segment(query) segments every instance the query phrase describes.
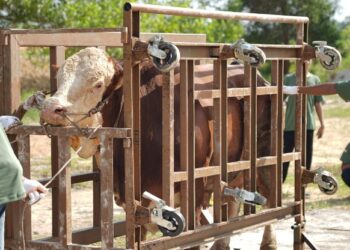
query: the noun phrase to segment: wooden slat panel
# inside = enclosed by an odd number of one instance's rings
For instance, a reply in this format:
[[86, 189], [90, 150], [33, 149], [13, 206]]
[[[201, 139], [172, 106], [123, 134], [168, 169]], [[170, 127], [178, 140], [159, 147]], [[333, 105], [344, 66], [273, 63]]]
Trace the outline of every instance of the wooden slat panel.
[[[174, 182], [182, 181], [181, 186], [181, 212], [187, 222], [188, 219], [188, 174], [189, 154], [188, 156], [189, 149], [188, 138], [189, 134], [188, 103], [188, 68], [187, 61], [181, 59], [180, 64], [180, 115], [180, 168], [182, 171], [181, 173], [177, 172], [174, 173]], [[187, 230], [188, 225], [186, 222], [186, 228]]]
[[106, 135], [100, 135], [101, 148], [100, 153], [101, 154], [100, 167], [100, 179], [101, 201], [100, 205], [101, 219], [101, 244], [103, 249], [109, 249], [113, 247], [114, 228], [113, 225], [113, 202], [114, 204], [113, 194], [113, 139]]

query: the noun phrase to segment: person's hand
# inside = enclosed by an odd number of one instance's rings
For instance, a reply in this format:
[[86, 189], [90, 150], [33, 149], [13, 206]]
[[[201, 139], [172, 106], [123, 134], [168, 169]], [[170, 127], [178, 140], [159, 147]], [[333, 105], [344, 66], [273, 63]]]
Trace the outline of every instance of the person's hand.
[[26, 198], [28, 199], [28, 203], [31, 205], [35, 203], [41, 199], [43, 197], [44, 197], [47, 192], [47, 190], [42, 184], [35, 180], [31, 180], [26, 178], [23, 178], [23, 184], [25, 191], [27, 195]]
[[46, 96], [44, 92], [40, 91], [36, 91], [32, 96], [28, 97], [26, 101], [23, 104], [23, 108], [28, 111], [29, 109], [34, 108], [41, 109], [42, 105], [45, 100]]
[[287, 95], [297, 95], [298, 93], [298, 86], [283, 86], [283, 93]]
[[322, 138], [322, 137], [324, 133], [324, 129], [325, 129], [324, 125], [321, 125], [318, 130], [317, 133], [317, 137], [318, 139]]
[[0, 122], [4, 129], [6, 131], [14, 127], [22, 124], [22, 122], [17, 117], [13, 116], [0, 116]]

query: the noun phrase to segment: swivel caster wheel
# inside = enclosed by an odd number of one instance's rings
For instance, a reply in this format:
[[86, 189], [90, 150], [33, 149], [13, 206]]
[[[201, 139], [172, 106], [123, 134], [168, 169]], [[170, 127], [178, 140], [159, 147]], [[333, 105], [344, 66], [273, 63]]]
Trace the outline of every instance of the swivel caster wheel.
[[321, 192], [328, 195], [332, 195], [337, 192], [338, 187], [338, 183], [336, 179], [334, 177], [330, 176], [324, 176], [326, 175], [322, 176], [322, 179], [325, 184], [326, 182], [328, 187], [326, 187], [319, 185], [318, 186]]
[[176, 67], [180, 60], [180, 53], [177, 47], [171, 43], [167, 42], [165, 42], [161, 36], [155, 36], [154, 38], [149, 41], [148, 52], [149, 56], [151, 57], [152, 61], [156, 68], [162, 72], [168, 72]]
[[169, 224], [168, 228], [162, 227], [163, 226], [158, 226], [159, 230], [163, 233], [164, 236], [168, 236], [173, 237], [177, 236], [183, 232], [185, 227], [185, 220], [182, 214], [176, 211], [170, 211], [164, 210], [162, 216], [164, 217], [162, 218], [166, 220], [170, 223]]
[[327, 42], [323, 41], [316, 41], [312, 43], [315, 45], [315, 49], [316, 57], [324, 68], [328, 70], [333, 70], [337, 68], [341, 63], [342, 59], [342, 57], [339, 51], [333, 47], [329, 46], [327, 46]]
[[245, 39], [240, 39], [234, 44], [232, 46], [236, 58], [250, 64], [253, 67], [258, 67], [263, 64], [264, 64], [266, 60], [266, 56], [264, 52], [259, 48], [254, 45], [248, 43], [243, 40]]

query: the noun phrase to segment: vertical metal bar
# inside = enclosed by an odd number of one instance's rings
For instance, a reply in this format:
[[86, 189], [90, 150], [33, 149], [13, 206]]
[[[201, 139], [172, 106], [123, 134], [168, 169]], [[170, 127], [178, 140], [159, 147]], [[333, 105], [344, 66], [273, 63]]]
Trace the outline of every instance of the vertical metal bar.
[[[221, 115], [222, 115], [221, 110], [221, 101], [222, 97], [218, 98], [213, 99], [213, 137], [214, 141], [213, 146], [214, 144], [213, 153], [213, 165], [217, 166], [221, 166], [222, 162], [222, 156], [221, 158], [222, 150], [222, 139], [221, 128], [222, 124]], [[214, 222], [216, 223], [221, 222], [222, 218], [221, 199], [220, 187], [221, 175], [216, 177], [212, 177], [214, 182]], [[213, 61], [213, 88], [220, 91], [222, 82], [221, 77], [221, 60], [220, 59]]]
[[20, 104], [21, 85], [20, 84], [20, 48], [15, 36], [17, 36], [12, 34], [6, 35], [7, 44], [3, 46], [3, 79], [0, 83], [2, 85], [1, 89], [4, 91], [0, 95], [0, 99], [3, 103], [0, 108], [0, 114], [9, 114], [14, 113]]
[[[4, 115], [5, 113], [5, 99], [4, 97], [5, 93], [4, 88], [5, 90], [4, 77], [4, 68], [5, 60], [4, 62], [5, 45], [0, 45], [0, 115]], [[8, 37], [4, 34], [4, 30], [0, 29], [0, 42], [1, 44], [5, 44], [5, 39]], [[8, 231], [7, 229], [6, 231]]]
[[[251, 129], [250, 125], [251, 109], [251, 100], [250, 102], [251, 96], [251, 92], [250, 95], [245, 97], [244, 98], [244, 137], [243, 158], [245, 160], [252, 160], [250, 159], [251, 145]], [[247, 63], [245, 63], [244, 68], [244, 86], [246, 87], [250, 87], [252, 79], [251, 68]], [[244, 171], [244, 188], [248, 190], [250, 190], [250, 182], [251, 176], [250, 169]], [[248, 216], [251, 212], [251, 206], [246, 204], [244, 206], [244, 214]]]
[[[228, 183], [228, 171], [227, 167], [228, 159], [228, 152], [227, 133], [228, 135], [227, 126], [228, 99], [227, 94], [228, 86], [227, 71], [228, 73], [227, 64], [227, 60], [222, 60], [221, 63], [221, 146], [221, 169], [222, 167], [221, 176], [221, 180], [225, 182], [226, 183]], [[227, 221], [228, 219], [228, 209], [227, 205], [223, 205], [222, 210], [222, 220]], [[218, 183], [218, 186], [220, 186], [220, 183]]]
[[[270, 151], [271, 155], [277, 157], [277, 163], [271, 166], [271, 178], [270, 201], [270, 207], [273, 208], [277, 206], [278, 186], [277, 175], [279, 179], [282, 177], [277, 174], [280, 173], [277, 168], [282, 168], [282, 166], [278, 164], [279, 157], [277, 147], [278, 149], [278, 96], [278, 92], [277, 95], [271, 95], [271, 129], [270, 127], [271, 135], [271, 140]], [[274, 86], [281, 85], [278, 81], [278, 61], [274, 60], [271, 66], [271, 85]]]
[[194, 61], [189, 59], [188, 64], [188, 130], [189, 128], [188, 137], [188, 146], [189, 144], [188, 155], [189, 160], [188, 167], [189, 167], [188, 172], [188, 204], [189, 202], [188, 209], [188, 229], [191, 230], [195, 229], [195, 214], [196, 210], [195, 205], [195, 118], [194, 120], [195, 115], [195, 111], [194, 88]]
[[[296, 101], [296, 113], [295, 136], [295, 152], [299, 152], [303, 153], [302, 150], [302, 139], [303, 133], [302, 129], [303, 116], [302, 118], [303, 113], [302, 108], [303, 110], [303, 96], [298, 94]], [[294, 232], [294, 249], [303, 249], [304, 247], [302, 237], [302, 228], [301, 223], [303, 223], [303, 217], [302, 213], [303, 209], [303, 201], [297, 208], [297, 213], [300, 214], [295, 217], [295, 221], [297, 225]], [[295, 160], [295, 201], [299, 202], [302, 200], [301, 171], [302, 160]], [[298, 59], [296, 67], [296, 78], [298, 87], [303, 85], [303, 62]], [[302, 23], [297, 26], [297, 44], [303, 44], [303, 36], [304, 32]]]
[[283, 146], [283, 114], [283, 87], [282, 85], [284, 81], [284, 61], [279, 59], [278, 64], [278, 91], [277, 100], [278, 106], [277, 104], [278, 109], [277, 114], [278, 112], [277, 121], [277, 167], [278, 165], [277, 174], [278, 177], [277, 182], [278, 189], [277, 198], [277, 204], [278, 206], [282, 206], [282, 164]]
[[[101, 195], [100, 182], [100, 178], [97, 179], [99, 180], [94, 180], [92, 184], [93, 186], [93, 227], [100, 227], [101, 223], [101, 213], [100, 206], [101, 200], [100, 193]], [[93, 171], [95, 172], [99, 171], [99, 164], [101, 163], [97, 163], [97, 160], [95, 156], [93, 158]]]
[[[30, 138], [27, 134], [27, 136], [20, 137], [18, 141], [18, 158], [22, 166], [23, 170], [23, 176], [29, 179], [31, 178], [31, 173], [30, 152]], [[24, 218], [24, 229], [25, 237], [26, 241], [27, 241], [31, 240], [32, 236], [31, 221], [31, 208], [32, 207], [28, 206], [25, 211]], [[21, 209], [23, 209], [23, 204], [21, 201]], [[21, 225], [22, 221], [19, 221], [19, 225]]]
[[[135, 249], [135, 242], [136, 238], [135, 233], [135, 216], [134, 218], [135, 210], [135, 198], [134, 161], [134, 133], [132, 133], [130, 147], [126, 147], [124, 152], [125, 156], [125, 189], [126, 205], [125, 209], [126, 215], [126, 248]], [[131, 39], [132, 31], [132, 11], [124, 10], [124, 27], [128, 27], [127, 33], [127, 37], [126, 41], [123, 46], [124, 72], [123, 80], [124, 80], [123, 92], [124, 96], [124, 105], [125, 113], [124, 111], [125, 126], [128, 128], [134, 129], [133, 121], [134, 115], [133, 110], [133, 76], [132, 71], [133, 67], [132, 62], [132, 43]]]
[[[50, 47], [50, 91], [55, 92], [58, 87], [58, 83], [56, 75], [57, 75], [57, 68], [63, 64], [65, 60], [65, 48], [62, 46], [56, 46], [54, 47]], [[59, 219], [58, 214], [59, 214], [58, 210], [59, 204], [59, 191], [57, 186], [52, 187], [52, 237], [58, 237], [59, 233]], [[51, 141], [51, 172], [53, 176], [59, 170], [58, 161], [58, 147], [57, 136], [52, 136]]]
[[114, 227], [113, 224], [113, 202], [114, 204], [113, 195], [113, 139], [107, 135], [101, 135], [100, 138], [101, 143], [100, 178], [101, 200], [100, 206], [101, 216], [101, 239], [102, 249], [109, 249], [113, 248]]
[[[189, 103], [188, 94], [188, 66], [186, 60], [181, 60], [180, 63], [180, 115], [180, 159], [180, 167], [181, 171], [185, 171], [188, 173], [189, 156], [188, 153], [189, 149], [188, 138], [189, 134], [188, 115], [188, 106], [189, 108], [188, 101]], [[186, 181], [181, 182], [181, 212], [187, 222], [188, 220], [188, 193], [189, 195], [188, 186], [188, 177]], [[186, 230], [188, 226], [188, 223], [186, 223]]]
[[174, 183], [173, 179], [174, 175], [174, 72], [172, 69], [171, 71], [163, 74], [162, 99], [162, 196], [165, 201], [172, 207], [174, 207]]
[[[255, 68], [251, 68], [251, 83], [250, 104], [251, 111], [250, 113], [251, 117], [250, 118], [250, 127], [251, 131], [250, 133], [250, 137], [251, 143], [250, 141], [251, 148], [250, 155], [251, 181], [250, 190], [254, 192], [255, 192], [257, 187], [256, 183], [257, 175], [256, 165], [257, 151], [257, 91], [256, 93], [257, 87], [257, 69]], [[255, 206], [251, 206], [251, 212], [255, 214]]]
[[[71, 179], [70, 166], [67, 166], [61, 173], [58, 177], [59, 202], [59, 242], [64, 246], [72, 242], [72, 232], [71, 209]], [[69, 160], [70, 156], [70, 146], [68, 137], [58, 137], [58, 144], [60, 151], [58, 162], [60, 168]]]

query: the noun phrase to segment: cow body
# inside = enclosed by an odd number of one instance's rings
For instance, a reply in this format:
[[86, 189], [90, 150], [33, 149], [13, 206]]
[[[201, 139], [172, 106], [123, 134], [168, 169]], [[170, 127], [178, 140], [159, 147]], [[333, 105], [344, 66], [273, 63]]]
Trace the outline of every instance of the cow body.
[[[81, 116], [72, 117], [81, 126], [95, 126], [103, 122], [103, 126], [114, 127], [124, 127], [122, 100], [122, 69], [120, 65], [108, 58], [104, 51], [94, 48], [87, 48], [74, 55], [73, 59], [69, 58], [59, 70], [59, 90], [54, 96], [45, 101], [41, 114], [41, 119], [49, 123], [57, 125], [67, 125], [67, 121], [62, 114], [76, 111], [87, 112], [93, 107], [104, 97], [112, 95], [102, 111], [102, 120], [99, 114], [80, 122]], [[141, 106], [141, 192], [147, 191], [162, 198], [162, 87], [163, 75], [149, 63], [145, 62], [141, 66], [141, 89], [147, 89], [142, 91]], [[200, 167], [208, 165], [214, 148], [211, 129], [212, 100], [195, 101], [195, 166]], [[228, 133], [227, 137], [228, 145], [228, 162], [236, 161], [240, 159], [244, 148], [243, 101], [236, 98], [228, 98]], [[270, 102], [269, 97], [258, 97], [258, 156], [267, 155], [269, 150], [270, 138]], [[122, 207], [125, 203], [125, 179], [123, 146], [121, 140], [114, 140], [114, 187], [116, 202]], [[178, 72], [175, 76], [174, 119], [174, 137], [175, 141], [174, 150], [174, 165], [175, 171], [180, 170], [180, 141], [179, 80]], [[213, 65], [197, 65], [195, 71], [195, 89], [210, 89], [213, 81]], [[208, 183], [201, 179], [196, 179], [196, 208], [207, 206], [212, 192], [212, 184], [209, 177]], [[242, 87], [244, 80], [243, 66], [228, 66], [228, 87]], [[81, 156], [88, 157], [97, 152], [96, 142], [82, 138], [76, 138], [71, 142], [79, 145], [72, 145], [76, 149], [80, 144], [83, 148]], [[259, 181], [263, 195], [268, 196], [269, 176], [259, 170]], [[242, 177], [238, 174], [229, 174], [229, 182], [232, 187], [242, 186]], [[230, 217], [235, 214], [233, 201], [230, 201], [229, 206]], [[224, 250], [227, 246], [227, 242], [220, 242], [216, 245]], [[266, 81], [259, 76], [258, 85], [265, 85]], [[175, 185], [175, 193], [179, 192], [179, 185]], [[83, 102], [90, 102], [86, 107]], [[90, 61], [95, 59], [98, 63]], [[148, 205], [146, 200], [143, 204]], [[69, 77], [64, 74], [68, 72]]]

